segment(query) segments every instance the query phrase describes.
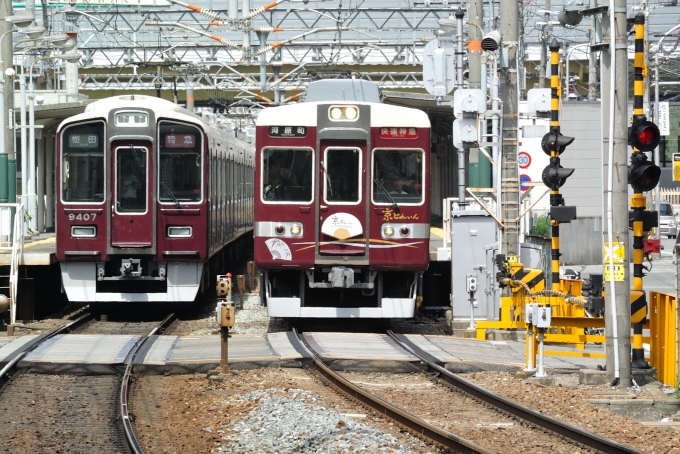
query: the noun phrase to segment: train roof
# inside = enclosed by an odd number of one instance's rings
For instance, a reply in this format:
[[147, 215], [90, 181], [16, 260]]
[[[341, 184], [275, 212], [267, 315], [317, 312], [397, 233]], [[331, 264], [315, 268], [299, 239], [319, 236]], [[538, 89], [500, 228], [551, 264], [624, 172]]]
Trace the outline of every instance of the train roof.
[[76, 115], [65, 120], [59, 125], [58, 132], [66, 125], [75, 122], [101, 118], [108, 119], [108, 112], [113, 109], [124, 108], [141, 108], [148, 109], [154, 112], [156, 118], [160, 117], [187, 121], [199, 125], [205, 130], [209, 130], [212, 126], [202, 120], [199, 116], [180, 106], [169, 101], [155, 97], [143, 95], [124, 95], [100, 99], [93, 102], [86, 106], [84, 113]]
[[260, 113], [256, 121], [256, 126], [265, 126], [276, 125], [317, 127], [317, 105], [321, 104], [326, 105], [332, 104], [343, 105], [371, 105], [371, 114], [370, 127], [407, 127], [430, 128], [431, 124], [426, 113], [418, 109], [378, 103], [374, 103], [339, 101], [331, 102], [309, 102], [266, 108]]

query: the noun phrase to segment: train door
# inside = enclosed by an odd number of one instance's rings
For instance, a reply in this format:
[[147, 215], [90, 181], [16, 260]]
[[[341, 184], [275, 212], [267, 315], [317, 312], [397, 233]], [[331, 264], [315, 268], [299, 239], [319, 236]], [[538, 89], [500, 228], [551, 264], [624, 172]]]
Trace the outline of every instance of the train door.
[[152, 247], [155, 232], [154, 223], [154, 210], [152, 209], [153, 179], [152, 145], [148, 142], [142, 141], [114, 141], [112, 145], [112, 188], [113, 208], [111, 212], [111, 246], [115, 248], [145, 248]]
[[365, 146], [357, 144], [356, 146], [336, 145], [322, 141], [321, 146], [319, 186], [319, 195], [318, 199], [320, 219], [319, 254], [330, 256], [368, 256], [366, 214], [364, 183], [364, 164], [366, 152]]

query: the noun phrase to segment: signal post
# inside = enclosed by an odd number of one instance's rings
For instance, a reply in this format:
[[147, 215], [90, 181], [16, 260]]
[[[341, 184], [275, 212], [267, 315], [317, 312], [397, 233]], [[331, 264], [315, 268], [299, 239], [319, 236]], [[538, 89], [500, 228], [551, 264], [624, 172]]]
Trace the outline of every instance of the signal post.
[[643, 248], [644, 232], [657, 226], [658, 212], [646, 211], [646, 198], [642, 192], [653, 190], [658, 184], [661, 171], [659, 167], [652, 163], [644, 152], [653, 150], [658, 146], [660, 139], [660, 132], [657, 125], [647, 120], [644, 114], [643, 105], [644, 83], [646, 72], [644, 56], [644, 42], [645, 16], [640, 11], [635, 17], [635, 47], [634, 112], [628, 136], [628, 144], [634, 148], [630, 159], [629, 182], [634, 191], [630, 204], [632, 209], [633, 245], [633, 287], [630, 294], [630, 303], [631, 323], [634, 329], [631, 367], [648, 369], [649, 365], [645, 362], [642, 341], [642, 327], [647, 315], [647, 304], [646, 293], [643, 288]]
[[550, 131], [542, 139], [542, 150], [550, 156], [550, 164], [542, 171], [542, 179], [545, 185], [551, 189], [550, 202], [550, 213], [552, 229], [551, 267], [552, 275], [552, 287], [555, 291], [561, 289], [559, 273], [559, 259], [560, 255], [559, 248], [559, 224], [567, 223], [576, 218], [576, 206], [565, 206], [564, 198], [560, 194], [559, 189], [573, 173], [574, 169], [563, 168], [560, 164], [560, 156], [575, 138], [562, 135], [560, 131], [559, 118], [559, 92], [560, 88], [559, 79], [559, 51], [560, 47], [554, 37], [549, 46], [551, 54], [551, 116]]

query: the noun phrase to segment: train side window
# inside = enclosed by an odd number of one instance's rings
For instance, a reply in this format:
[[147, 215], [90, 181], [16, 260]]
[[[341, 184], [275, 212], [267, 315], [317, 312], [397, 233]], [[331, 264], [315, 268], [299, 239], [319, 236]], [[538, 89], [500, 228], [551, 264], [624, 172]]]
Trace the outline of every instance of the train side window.
[[373, 202], [379, 204], [389, 204], [391, 199], [400, 204], [419, 204], [423, 202], [423, 150], [399, 149], [392, 149], [388, 150], [376, 149], [373, 154]]
[[312, 181], [313, 177], [312, 150], [308, 148], [296, 148], [282, 149], [262, 149], [262, 197], [265, 202], [312, 202]]
[[105, 127], [103, 122], [96, 122], [70, 126], [65, 128], [62, 134], [61, 154], [61, 185], [62, 201], [67, 202], [92, 203], [100, 203], [104, 201], [104, 183], [105, 179], [104, 164], [104, 147], [105, 143], [104, 136]]
[[159, 121], [159, 187], [159, 201], [164, 203], [187, 202], [200, 202], [202, 198], [202, 176], [203, 170], [202, 155], [203, 143], [201, 130], [195, 126], [176, 122]]

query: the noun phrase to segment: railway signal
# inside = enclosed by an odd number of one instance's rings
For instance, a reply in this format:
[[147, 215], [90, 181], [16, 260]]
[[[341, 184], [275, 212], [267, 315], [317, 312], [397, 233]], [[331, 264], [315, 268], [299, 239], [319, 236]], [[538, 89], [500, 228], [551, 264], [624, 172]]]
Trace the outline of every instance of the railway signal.
[[660, 144], [660, 130], [656, 124], [646, 119], [645, 115], [634, 115], [633, 124], [629, 127], [628, 134], [628, 144], [640, 151], [652, 151]]
[[561, 133], [559, 127], [550, 129], [552, 130], [543, 136], [541, 144], [543, 151], [551, 157], [554, 153], [561, 155], [568, 145], [569, 145], [574, 141], [574, 137], [565, 136]]
[[658, 185], [661, 172], [660, 168], [648, 160], [647, 156], [643, 153], [637, 152], [632, 154], [631, 159], [631, 164], [629, 170], [629, 183], [635, 191], [640, 192], [650, 191]]
[[565, 201], [560, 193], [559, 189], [573, 173], [575, 169], [565, 168], [560, 165], [560, 156], [575, 138], [562, 135], [559, 123], [559, 52], [560, 46], [554, 38], [549, 46], [551, 53], [551, 95], [550, 130], [542, 139], [541, 145], [544, 152], [550, 156], [550, 164], [542, 171], [542, 179], [545, 185], [551, 189], [550, 200], [550, 215], [552, 228], [551, 253], [552, 286], [554, 290], [559, 290], [561, 286], [559, 272], [560, 245], [559, 238], [559, 224], [567, 223], [576, 218], [576, 206], [565, 206]]
[[565, 184], [567, 178], [572, 175], [575, 169], [564, 168], [559, 164], [559, 160], [555, 158], [551, 158], [551, 163], [542, 171], [542, 180], [544, 184], [552, 190], [556, 191]]

